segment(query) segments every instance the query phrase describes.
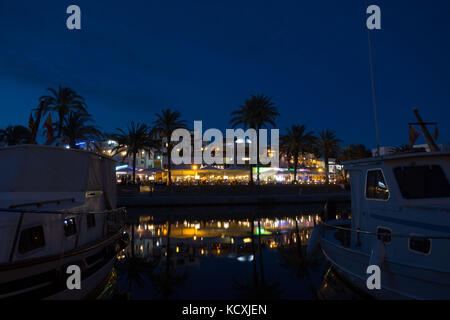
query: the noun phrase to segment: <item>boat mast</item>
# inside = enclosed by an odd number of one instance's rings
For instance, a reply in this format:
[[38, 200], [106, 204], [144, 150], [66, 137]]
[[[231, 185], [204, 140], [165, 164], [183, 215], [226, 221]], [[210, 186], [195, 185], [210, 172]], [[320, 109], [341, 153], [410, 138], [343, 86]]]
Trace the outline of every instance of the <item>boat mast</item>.
[[[377, 150], [377, 156], [380, 156], [380, 144], [379, 133], [377, 115], [376, 95], [375, 92], [374, 73], [373, 68], [372, 47], [371, 42], [370, 31], [367, 27], [368, 40], [369, 58], [370, 70], [371, 82], [372, 92], [372, 96], [374, 111], [375, 126], [376, 130]], [[367, 0], [366, 2], [366, 8], [367, 6]]]
[[435, 151], [439, 151], [439, 149], [431, 135], [428, 130], [426, 126], [418, 112], [418, 108], [414, 108], [414, 113], [418, 121], [418, 123], [417, 123], [420, 127], [426, 141], [429, 147], [431, 152]]

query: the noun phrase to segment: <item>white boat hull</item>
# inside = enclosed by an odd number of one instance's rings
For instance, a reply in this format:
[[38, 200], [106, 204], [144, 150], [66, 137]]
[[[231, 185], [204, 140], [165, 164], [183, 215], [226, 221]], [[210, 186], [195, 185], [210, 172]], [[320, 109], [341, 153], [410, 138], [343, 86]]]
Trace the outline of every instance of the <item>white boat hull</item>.
[[324, 254], [329, 261], [354, 285], [376, 298], [381, 299], [450, 299], [450, 272], [446, 270], [439, 270], [428, 267], [416, 265], [410, 265], [391, 260], [385, 260], [380, 267], [381, 273], [381, 289], [375, 289], [369, 290], [367, 286], [367, 278], [371, 275], [366, 272], [369, 265], [370, 255], [354, 248], [348, 248], [329, 238], [334, 231], [326, 231], [326, 236], [321, 238], [321, 247]]
[[[38, 259], [34, 261], [22, 262], [12, 265], [0, 265], [0, 299], [8, 298], [21, 299], [53, 299], [76, 300], [90, 298], [95, 298], [95, 294], [108, 277], [112, 271], [118, 250], [122, 247], [119, 245], [120, 233], [102, 242], [95, 244], [90, 247], [81, 248], [73, 252], [69, 252], [64, 255]], [[67, 287], [67, 267], [70, 265], [78, 265], [81, 270], [81, 289], [75, 289], [69, 290]]]

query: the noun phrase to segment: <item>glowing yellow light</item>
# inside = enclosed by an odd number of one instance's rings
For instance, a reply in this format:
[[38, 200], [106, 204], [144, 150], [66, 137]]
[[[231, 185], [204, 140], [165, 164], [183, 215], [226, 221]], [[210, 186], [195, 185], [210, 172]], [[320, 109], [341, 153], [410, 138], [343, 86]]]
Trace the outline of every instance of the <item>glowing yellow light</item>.
[[202, 256], [204, 253], [204, 249], [202, 247], [201, 252]]
[[252, 241], [251, 238], [244, 238], [243, 241], [245, 243], [250, 243]]
[[198, 167], [195, 165], [191, 168], [193, 168], [193, 170], [197, 170]]
[[195, 235], [193, 238], [194, 242], [197, 238]]
[[179, 247], [177, 245], [176, 250], [177, 254], [179, 251]]

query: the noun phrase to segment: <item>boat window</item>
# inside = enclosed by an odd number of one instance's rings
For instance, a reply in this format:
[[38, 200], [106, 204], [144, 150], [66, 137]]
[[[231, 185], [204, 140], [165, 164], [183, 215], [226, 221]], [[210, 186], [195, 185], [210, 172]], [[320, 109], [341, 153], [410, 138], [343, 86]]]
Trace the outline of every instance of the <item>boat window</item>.
[[28, 252], [45, 246], [45, 241], [43, 227], [41, 226], [33, 227], [22, 230], [20, 237], [18, 250], [20, 254], [24, 254]]
[[386, 183], [381, 169], [377, 169], [375, 170], [369, 170], [367, 173], [366, 196], [367, 199], [371, 199], [386, 200], [389, 198], [389, 191]]
[[88, 214], [86, 218], [87, 218], [87, 226], [88, 228], [92, 228], [95, 227], [96, 223], [95, 219], [95, 215], [93, 214]]
[[390, 244], [392, 240], [392, 236], [391, 235], [392, 233], [390, 229], [383, 227], [378, 227], [377, 230], [377, 238], [386, 244]]
[[64, 221], [64, 228], [65, 236], [67, 237], [76, 234], [77, 231], [75, 222], [75, 218], [71, 217], [73, 218], [66, 218]]
[[424, 254], [430, 254], [431, 250], [431, 243], [430, 239], [424, 237], [418, 236], [411, 236], [409, 239], [409, 250]]
[[398, 167], [393, 170], [398, 183], [402, 196], [406, 199], [437, 198], [450, 197], [450, 186], [446, 176], [441, 167], [437, 165], [426, 165], [422, 166], [418, 166]]

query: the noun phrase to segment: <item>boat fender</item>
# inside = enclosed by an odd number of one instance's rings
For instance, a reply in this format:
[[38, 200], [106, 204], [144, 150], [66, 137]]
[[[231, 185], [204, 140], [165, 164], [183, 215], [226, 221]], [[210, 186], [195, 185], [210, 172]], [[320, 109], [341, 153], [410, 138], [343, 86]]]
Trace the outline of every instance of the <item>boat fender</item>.
[[310, 238], [308, 242], [307, 249], [307, 256], [311, 256], [315, 254], [317, 251], [319, 247], [320, 241], [320, 229], [322, 225], [320, 224], [318, 224], [313, 230], [311, 234]]
[[372, 249], [370, 258], [369, 263], [369, 265], [378, 265], [380, 268], [383, 263], [385, 258], [385, 247], [384, 243], [380, 240], [377, 240], [377, 241], [373, 248]]

